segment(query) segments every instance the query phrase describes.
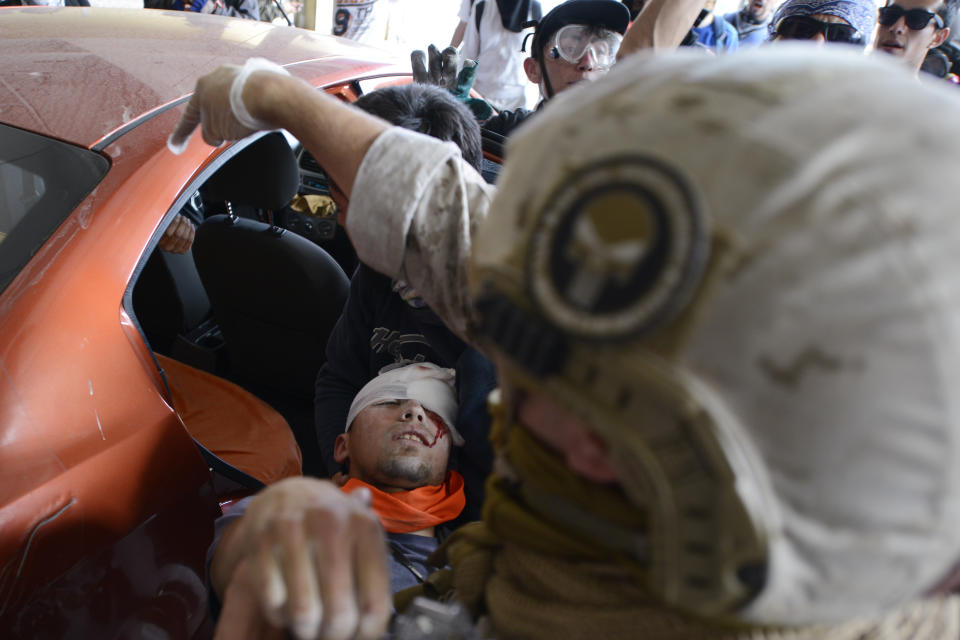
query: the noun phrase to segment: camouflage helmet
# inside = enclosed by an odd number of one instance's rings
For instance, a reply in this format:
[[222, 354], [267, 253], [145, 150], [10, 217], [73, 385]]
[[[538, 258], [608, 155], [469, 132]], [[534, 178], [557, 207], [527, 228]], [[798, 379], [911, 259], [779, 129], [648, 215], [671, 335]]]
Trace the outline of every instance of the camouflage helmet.
[[620, 64], [605, 79], [559, 97], [511, 140], [500, 188], [474, 245], [469, 286], [481, 320], [479, 341], [497, 358], [503, 386], [545, 394], [580, 417], [607, 443], [624, 488], [634, 505], [648, 511], [649, 587], [667, 602], [693, 612], [761, 624], [802, 625], [870, 616], [918, 597], [943, 577], [960, 556], [960, 276], [960, 216], [954, 203], [960, 127], [954, 119], [922, 117], [960, 105], [950, 89], [917, 84], [909, 75], [858, 54], [787, 46], [712, 59], [684, 52], [654, 59], [639, 56]]

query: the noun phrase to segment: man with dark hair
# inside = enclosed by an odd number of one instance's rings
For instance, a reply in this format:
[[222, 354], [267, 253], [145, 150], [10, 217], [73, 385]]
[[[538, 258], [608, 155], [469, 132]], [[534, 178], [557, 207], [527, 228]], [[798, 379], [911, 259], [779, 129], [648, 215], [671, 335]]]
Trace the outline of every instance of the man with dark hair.
[[[383, 371], [414, 362], [431, 362], [457, 370], [461, 410], [456, 421], [468, 435], [471, 447], [455, 452], [453, 464], [466, 478], [469, 503], [464, 519], [479, 518], [479, 506], [482, 501], [484, 479], [489, 472], [492, 456], [486, 437], [489, 423], [485, 407], [485, 397], [494, 385], [494, 372], [489, 362], [447, 329], [416, 292], [403, 281], [391, 279], [361, 264], [351, 278], [350, 292], [342, 314], [329, 337], [326, 350], [327, 360], [318, 373], [315, 390], [315, 425], [324, 465], [329, 476], [337, 474], [341, 467], [335, 452], [335, 442], [341, 432], [351, 402], [361, 387]], [[383, 88], [362, 96], [353, 105], [396, 126], [457, 144], [465, 162], [479, 171], [482, 157], [478, 124], [469, 109], [446, 91], [432, 85], [409, 84]], [[331, 192], [343, 216], [350, 203], [335, 184]]]
[[460, 149], [463, 159], [479, 171], [482, 155], [478, 128], [471, 112], [447, 92], [433, 86], [418, 84], [409, 84], [382, 88], [362, 96], [355, 101], [355, 106], [367, 112], [382, 118], [395, 125], [443, 140], [455, 143]]
[[956, 0], [888, 0], [887, 5], [879, 9], [878, 26], [874, 45], [877, 50], [900, 58], [911, 71], [918, 73], [928, 52], [944, 43], [949, 37], [957, 6]]
[[[457, 410], [452, 371], [426, 362], [392, 370], [373, 379], [356, 394], [336, 439], [336, 458], [348, 466], [348, 472], [333, 483], [308, 477], [284, 480], [237, 504], [217, 521], [215, 541], [210, 550], [210, 585], [219, 600], [228, 594], [250, 600], [243, 617], [224, 616], [217, 629], [217, 638], [260, 637], [255, 626], [290, 628], [298, 638], [314, 638], [320, 630], [336, 638], [336, 630], [325, 626], [320, 602], [349, 596], [337, 568], [350, 560], [310, 553], [311, 537], [336, 536], [335, 510], [330, 501], [348, 510], [364, 503], [338, 494], [366, 494], [380, 525], [365, 517], [363, 531], [374, 540], [386, 534], [386, 548], [390, 550], [389, 587], [393, 592], [419, 584], [430, 571], [425, 560], [436, 548], [444, 526], [459, 514], [465, 503], [462, 476], [447, 469], [452, 446], [464, 443], [453, 422]], [[334, 540], [349, 557], [357, 536]], [[383, 553], [360, 559], [371, 565], [382, 562]]]

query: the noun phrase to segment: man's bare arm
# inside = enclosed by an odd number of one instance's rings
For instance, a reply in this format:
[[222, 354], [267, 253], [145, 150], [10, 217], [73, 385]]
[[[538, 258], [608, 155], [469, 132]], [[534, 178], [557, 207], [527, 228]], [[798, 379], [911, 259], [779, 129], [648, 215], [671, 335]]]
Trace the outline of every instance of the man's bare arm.
[[680, 45], [696, 19], [704, 4], [703, 0], [648, 0], [643, 9], [626, 34], [618, 53], [618, 59], [622, 59], [628, 55], [637, 51], [648, 49], [661, 50], [674, 48]]
[[463, 40], [465, 33], [467, 23], [463, 21], [460, 21], [454, 32], [449, 46], [459, 47]]

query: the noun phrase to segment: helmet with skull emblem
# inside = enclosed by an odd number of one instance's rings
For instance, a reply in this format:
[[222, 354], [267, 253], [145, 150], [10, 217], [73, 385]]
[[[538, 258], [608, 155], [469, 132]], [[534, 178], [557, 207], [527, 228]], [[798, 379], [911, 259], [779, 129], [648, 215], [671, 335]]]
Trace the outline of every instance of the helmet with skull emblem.
[[[946, 210], [960, 126], [945, 131], [909, 116], [919, 108], [957, 99], [936, 88], [920, 88], [859, 55], [785, 50], [747, 53], [735, 61], [683, 55], [626, 61], [587, 92], [575, 92], [511, 140], [506, 170], [488, 219], [475, 241], [470, 284], [480, 320], [479, 340], [497, 359], [503, 392], [496, 408], [504, 430], [514, 429], [516, 399], [527, 393], [544, 394], [584, 421], [606, 444], [625, 494], [647, 522], [631, 543], [650, 590], [668, 603], [701, 615], [761, 625], [808, 625], [875, 616], [925, 594], [960, 557], [960, 536], [953, 525], [960, 513], [960, 417], [949, 392], [960, 380], [960, 293], [953, 278], [960, 266], [960, 219]], [[864, 133], [904, 129], [925, 151], [907, 158], [882, 136]], [[877, 110], [877, 96], [897, 95]]]

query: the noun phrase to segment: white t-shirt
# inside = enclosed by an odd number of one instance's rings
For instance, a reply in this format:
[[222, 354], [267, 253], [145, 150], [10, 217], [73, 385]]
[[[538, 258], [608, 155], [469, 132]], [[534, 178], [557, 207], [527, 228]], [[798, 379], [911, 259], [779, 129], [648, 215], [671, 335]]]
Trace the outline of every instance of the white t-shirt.
[[386, 4], [387, 0], [335, 0], [334, 15], [333, 35], [345, 37], [365, 44], [382, 45], [386, 38], [386, 32], [389, 12]]
[[528, 56], [521, 49], [524, 33], [516, 33], [506, 30], [503, 26], [499, 9], [496, 0], [486, 0], [478, 33], [475, 16], [476, 6], [482, 0], [461, 0], [460, 19], [466, 26], [461, 53], [462, 58], [478, 60], [478, 66], [474, 88], [498, 110], [520, 108], [526, 105], [525, 91], [529, 82], [523, 68], [523, 60]]

